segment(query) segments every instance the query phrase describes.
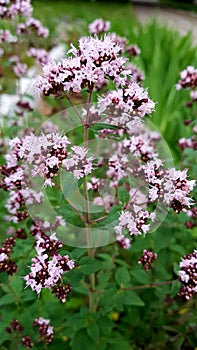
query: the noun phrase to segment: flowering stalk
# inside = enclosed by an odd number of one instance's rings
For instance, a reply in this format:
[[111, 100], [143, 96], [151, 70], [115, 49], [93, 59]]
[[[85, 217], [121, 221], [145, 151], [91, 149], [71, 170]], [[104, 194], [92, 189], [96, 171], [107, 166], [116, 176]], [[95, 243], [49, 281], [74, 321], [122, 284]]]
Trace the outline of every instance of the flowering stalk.
[[[87, 178], [85, 175], [84, 180], [84, 195], [86, 206], [86, 220], [87, 239], [88, 251], [88, 255], [90, 258], [94, 258], [94, 254], [95, 252], [92, 248], [91, 226], [89, 212], [89, 200], [87, 184]], [[90, 91], [88, 99], [87, 112], [85, 121], [84, 126], [84, 144], [88, 149], [88, 140], [89, 120], [90, 106], [92, 98], [93, 88]], [[93, 273], [91, 274], [90, 275], [90, 280], [89, 301], [89, 306], [90, 312], [97, 311], [95, 310], [94, 309], [94, 296], [93, 292], [95, 288], [95, 274]]]

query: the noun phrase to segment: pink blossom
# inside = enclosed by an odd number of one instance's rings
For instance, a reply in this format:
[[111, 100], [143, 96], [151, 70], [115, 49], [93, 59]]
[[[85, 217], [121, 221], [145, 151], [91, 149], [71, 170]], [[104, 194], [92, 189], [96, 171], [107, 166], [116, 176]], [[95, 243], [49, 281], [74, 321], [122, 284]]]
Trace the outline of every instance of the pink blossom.
[[110, 28], [110, 22], [108, 21], [104, 21], [103, 19], [99, 18], [92, 22], [89, 26], [89, 30], [91, 34], [97, 34], [97, 35], [101, 33], [109, 30]]

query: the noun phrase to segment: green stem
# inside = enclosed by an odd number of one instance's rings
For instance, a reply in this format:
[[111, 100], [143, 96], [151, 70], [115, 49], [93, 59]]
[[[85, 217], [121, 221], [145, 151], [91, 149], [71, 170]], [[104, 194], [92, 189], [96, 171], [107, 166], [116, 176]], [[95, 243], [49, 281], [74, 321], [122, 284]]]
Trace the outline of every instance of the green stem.
[[80, 114], [73, 103], [70, 97], [68, 96], [70, 95], [65, 94], [66, 97], [71, 106], [76, 114], [80, 120], [82, 124], [83, 126], [84, 124], [84, 122]]
[[[87, 178], [85, 175], [84, 180], [84, 197], [86, 205], [86, 229], [87, 235], [88, 255], [91, 258], [95, 257], [94, 256], [94, 251], [92, 247], [91, 227], [90, 218], [90, 214], [89, 199], [87, 185]], [[89, 124], [90, 106], [92, 98], [93, 88], [92, 86], [92, 89], [89, 94], [88, 99], [88, 103], [86, 117], [84, 125], [84, 143], [85, 147], [88, 147], [88, 134]], [[94, 296], [95, 282], [95, 274], [93, 273], [91, 274], [90, 275], [90, 279], [89, 300], [89, 306], [90, 312], [95, 312], [95, 300]]]
[[70, 199], [66, 198], [66, 199], [69, 204], [73, 209], [79, 216], [83, 222], [86, 222], [86, 218], [81, 213], [74, 205]]
[[144, 289], [147, 288], [156, 288], [157, 286], [161, 286], [171, 284], [176, 280], [171, 280], [169, 281], [162, 282], [156, 283], [152, 283], [144, 285], [139, 285], [131, 287], [125, 288], [121, 288], [123, 291], [130, 290]]

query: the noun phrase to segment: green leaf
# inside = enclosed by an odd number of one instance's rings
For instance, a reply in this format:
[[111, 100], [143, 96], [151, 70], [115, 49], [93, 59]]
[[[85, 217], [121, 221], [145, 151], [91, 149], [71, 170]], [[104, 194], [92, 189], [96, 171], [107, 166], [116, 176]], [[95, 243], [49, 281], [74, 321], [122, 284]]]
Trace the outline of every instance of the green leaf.
[[180, 283], [177, 281], [173, 281], [171, 286], [170, 295], [172, 298], [176, 296], [178, 292], [180, 287]]
[[117, 212], [115, 213], [109, 213], [107, 216], [107, 218], [97, 223], [97, 227], [101, 227], [106, 226], [111, 224], [115, 225], [114, 226], [118, 224], [118, 218], [120, 214]]
[[113, 332], [112, 335], [112, 339], [111, 337], [108, 341], [110, 345], [109, 349], [112, 350], [132, 350], [132, 348], [131, 348], [129, 343], [125, 340], [125, 338], [118, 333]]
[[78, 286], [83, 276], [83, 274], [80, 270], [80, 268], [76, 268], [66, 273], [65, 277], [68, 281], [73, 287]]
[[89, 295], [89, 293], [88, 289], [81, 285], [80, 285], [76, 287], [72, 287], [74, 288], [72, 289], [78, 293], [85, 295]]
[[79, 266], [80, 264], [80, 271], [85, 274], [91, 274], [96, 272], [102, 268], [102, 262], [98, 260], [92, 258], [86, 257], [82, 257], [84, 258], [80, 259]]
[[37, 294], [30, 289], [24, 289], [23, 294], [22, 292], [21, 298], [23, 302], [31, 301], [32, 300], [37, 299]]
[[184, 256], [186, 252], [185, 251], [184, 247], [181, 246], [177, 244], [172, 244], [171, 249], [171, 250], [176, 252], [183, 256], [183, 254]]
[[4, 295], [4, 296], [0, 298], [0, 306], [4, 305], [11, 304], [14, 302], [13, 297], [9, 294], [8, 294]]
[[10, 285], [12, 288], [17, 294], [21, 294], [21, 293], [23, 290], [25, 286], [24, 281], [22, 280], [23, 279], [17, 276], [14, 276], [16, 277], [12, 279], [10, 283]]
[[97, 279], [98, 277], [98, 289], [103, 289], [108, 285], [108, 281], [110, 277], [111, 274], [108, 271], [108, 273], [101, 271], [98, 274]]
[[96, 323], [90, 323], [87, 328], [87, 332], [90, 337], [93, 341], [97, 341], [99, 337], [99, 329]]
[[132, 270], [131, 273], [132, 276], [138, 281], [143, 284], [145, 284], [149, 282], [149, 278], [147, 273], [144, 270], [140, 269], [135, 269], [137, 270]]
[[180, 269], [179, 264], [175, 263], [174, 262], [173, 271], [174, 271], [177, 276]]
[[145, 305], [143, 301], [134, 291], [127, 290], [125, 291], [124, 292], [124, 304], [129, 305], [139, 306], [143, 306]]
[[103, 338], [99, 340], [99, 344], [96, 346], [96, 350], [106, 350], [107, 344], [106, 339]]
[[[2, 322], [1, 322], [0, 337], [0, 344], [2, 344], [2, 343], [10, 338], [10, 334], [7, 333], [5, 329], [8, 325], [9, 324], [2, 324]], [[3, 349], [2, 347], [1, 349]], [[4, 349], [6, 349], [5, 347]]]
[[100, 299], [99, 303], [100, 301], [101, 311], [102, 315], [104, 315], [108, 313], [112, 308], [113, 302], [113, 298], [116, 291], [115, 289], [110, 289], [107, 291], [102, 295], [101, 295]]
[[81, 329], [75, 335], [72, 342], [72, 350], [81, 350], [83, 347], [86, 350], [94, 350], [95, 348], [95, 343], [89, 336], [86, 331], [87, 330]]
[[118, 197], [119, 201], [123, 203], [124, 204], [126, 204], [129, 200], [130, 196], [127, 190], [123, 187], [119, 187], [118, 190]]
[[116, 282], [117, 280], [118, 285], [123, 285], [123, 286], [130, 281], [130, 275], [127, 269], [123, 266], [124, 267], [119, 267], [116, 272], [115, 276]]

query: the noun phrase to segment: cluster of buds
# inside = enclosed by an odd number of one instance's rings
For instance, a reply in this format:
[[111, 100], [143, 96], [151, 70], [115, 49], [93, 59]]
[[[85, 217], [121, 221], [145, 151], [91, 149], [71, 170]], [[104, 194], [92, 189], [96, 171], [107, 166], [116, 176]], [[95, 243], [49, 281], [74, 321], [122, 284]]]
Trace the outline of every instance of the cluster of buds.
[[0, 273], [3, 272], [7, 272], [7, 274], [11, 275], [17, 271], [17, 267], [14, 261], [10, 260], [10, 255], [12, 252], [15, 245], [15, 240], [13, 237], [9, 237], [3, 242], [1, 247], [0, 250]]
[[31, 349], [33, 347], [33, 343], [31, 339], [28, 335], [26, 335], [22, 337], [21, 342], [21, 343], [24, 348]]
[[25, 115], [24, 114], [27, 112], [29, 112], [33, 111], [33, 109], [30, 105], [29, 102], [20, 100], [16, 103], [16, 114], [21, 117]]
[[140, 158], [143, 162], [147, 162], [151, 160], [156, 156], [154, 152], [155, 152], [153, 147], [154, 146], [150, 145], [150, 140], [145, 138], [142, 136], [137, 136], [133, 135], [135, 136], [130, 136], [129, 138], [124, 140], [122, 143], [122, 152], [124, 152], [126, 154], [131, 153], [129, 154], [133, 154], [136, 157], [140, 157]]
[[152, 265], [155, 260], [156, 260], [157, 256], [158, 255], [151, 250], [146, 250], [146, 248], [143, 252], [143, 255], [138, 259], [138, 263], [141, 264], [142, 264], [142, 268], [145, 270], [149, 270], [152, 269]]
[[45, 319], [42, 317], [38, 317], [40, 318], [35, 319], [34, 324], [35, 327], [38, 327], [38, 331], [40, 335], [43, 339], [46, 345], [52, 342], [54, 337], [54, 330], [52, 326], [50, 325], [50, 321], [49, 319]]
[[42, 289], [42, 288], [46, 288], [51, 289], [54, 294], [60, 299], [62, 303], [66, 302], [66, 299], [71, 288], [72, 287], [62, 284], [62, 275], [75, 267], [74, 261], [69, 259], [68, 255], [61, 256], [58, 251], [62, 246], [61, 242], [57, 240], [55, 232], [50, 237], [46, 236], [45, 234], [37, 235], [36, 250], [37, 254], [36, 258], [32, 258], [31, 272], [23, 278], [26, 282], [26, 286], [30, 286], [39, 295]]
[[17, 319], [13, 319], [13, 320], [12, 322], [11, 320], [10, 327], [6, 327], [7, 334], [8, 333], [12, 333], [12, 331], [16, 332], [21, 333], [23, 332], [24, 328]]
[[180, 284], [181, 282], [181, 287], [179, 291], [178, 295], [182, 297], [185, 297], [186, 300], [188, 300], [197, 293], [197, 252], [195, 249], [194, 252], [190, 254], [186, 254], [182, 259], [180, 266], [179, 264], [180, 269], [178, 273]]
[[[18, 335], [22, 333], [24, 329], [24, 328], [21, 324], [17, 319], [15, 319], [10, 323], [10, 327], [6, 327], [6, 329], [5, 329], [7, 333], [12, 334], [14, 332], [18, 339]], [[23, 335], [21, 339], [21, 343], [24, 348], [31, 349], [33, 347], [33, 343], [31, 339], [28, 335]]]

